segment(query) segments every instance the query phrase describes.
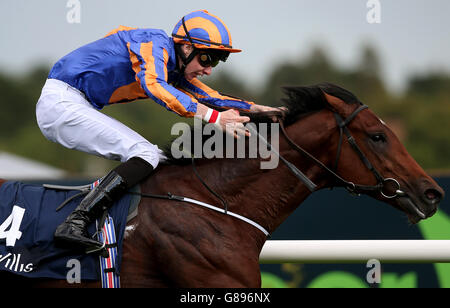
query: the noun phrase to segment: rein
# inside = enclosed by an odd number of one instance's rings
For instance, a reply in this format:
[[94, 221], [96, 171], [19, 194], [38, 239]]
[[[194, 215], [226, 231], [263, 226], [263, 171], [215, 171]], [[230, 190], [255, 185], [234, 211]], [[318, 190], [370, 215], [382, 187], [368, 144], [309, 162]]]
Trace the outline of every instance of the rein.
[[193, 199], [185, 197], [173, 195], [170, 192], [166, 195], [159, 195], [149, 194], [134, 192], [127, 192], [130, 194], [138, 195], [142, 197], [151, 198], [163, 199], [176, 201], [190, 203], [198, 205], [236, 218], [245, 222], [255, 227], [265, 234], [266, 236], [270, 236], [270, 233], [263, 227], [257, 223], [245, 217], [235, 213], [227, 210], [226, 208], [224, 209], [214, 206], [210, 204]]

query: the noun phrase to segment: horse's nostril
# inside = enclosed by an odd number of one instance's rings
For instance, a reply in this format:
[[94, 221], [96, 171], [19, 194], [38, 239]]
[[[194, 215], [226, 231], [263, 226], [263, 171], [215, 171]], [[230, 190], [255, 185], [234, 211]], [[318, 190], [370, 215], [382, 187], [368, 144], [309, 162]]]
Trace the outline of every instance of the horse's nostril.
[[429, 189], [425, 191], [425, 195], [428, 200], [431, 201], [439, 202], [440, 201], [442, 196], [437, 190], [433, 189]]

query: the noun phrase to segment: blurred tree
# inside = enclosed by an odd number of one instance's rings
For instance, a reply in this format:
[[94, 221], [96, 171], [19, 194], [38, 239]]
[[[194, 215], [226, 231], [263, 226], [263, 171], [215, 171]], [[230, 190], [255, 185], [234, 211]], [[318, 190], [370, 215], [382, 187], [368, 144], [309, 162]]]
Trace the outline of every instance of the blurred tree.
[[392, 97], [388, 92], [381, 76], [382, 71], [378, 54], [373, 46], [366, 44], [362, 46], [358, 63], [354, 71], [347, 74], [348, 81], [348, 87], [352, 87], [354, 92], [359, 98], [363, 102], [368, 105], [377, 113], [385, 114], [387, 110], [385, 109], [389, 109], [392, 102]]
[[377, 52], [373, 46], [369, 44], [364, 44], [361, 49], [360, 56], [359, 64], [357, 65], [358, 71], [368, 76], [371, 76], [378, 79], [381, 75], [381, 69], [380, 60]]
[[30, 108], [27, 108], [29, 98], [19, 83], [15, 80], [4, 75], [0, 75], [0, 103], [2, 107], [2, 111], [0, 114], [0, 121], [2, 129], [0, 131], [0, 138], [5, 141], [14, 138], [14, 132], [18, 131], [24, 125], [28, 125], [29, 121], [31, 117]]
[[222, 93], [243, 98], [243, 99], [251, 101], [255, 99], [255, 95], [246, 85], [245, 81], [226, 70], [221, 70], [218, 74], [214, 74], [205, 78], [201, 78], [202, 81], [210, 87]]
[[450, 76], [443, 73], [430, 73], [423, 75], [415, 75], [410, 77], [406, 92], [397, 107], [405, 117], [405, 122], [408, 132], [408, 137], [405, 143], [408, 150], [415, 156], [419, 163], [427, 168], [439, 169], [450, 168]]
[[316, 46], [312, 50], [306, 60], [302, 62], [293, 62], [287, 61], [274, 68], [272, 72], [268, 77], [267, 81], [263, 87], [263, 89], [258, 98], [258, 103], [271, 106], [276, 106], [282, 96], [281, 87], [286, 86], [307, 85], [320, 83], [326, 80], [331, 82], [336, 81], [337, 72], [335, 67], [325, 50], [323, 48]]
[[406, 93], [406, 96], [416, 96], [424, 100], [425, 104], [435, 103], [439, 101], [439, 97], [450, 97], [450, 75], [442, 72], [431, 72], [423, 75], [415, 75], [410, 77]]

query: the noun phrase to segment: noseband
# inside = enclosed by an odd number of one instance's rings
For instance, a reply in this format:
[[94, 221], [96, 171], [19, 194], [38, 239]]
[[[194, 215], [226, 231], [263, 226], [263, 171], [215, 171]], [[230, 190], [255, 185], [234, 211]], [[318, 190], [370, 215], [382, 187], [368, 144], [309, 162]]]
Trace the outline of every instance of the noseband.
[[[335, 186], [341, 186], [346, 188], [351, 194], [358, 195], [370, 192], [379, 192], [384, 198], [391, 199], [407, 195], [401, 189], [399, 182], [393, 178], [384, 178], [377, 170], [367, 158], [362, 151], [351, 134], [347, 126], [361, 111], [369, 107], [365, 105], [360, 105], [351, 115], [344, 119], [337, 112], [333, 111], [339, 130], [340, 136], [334, 166], [334, 171], [329, 168], [316, 158], [293, 141], [287, 134], [282, 120], [279, 121], [282, 132], [289, 144], [298, 152], [309, 158], [326, 171], [333, 176], [336, 181]], [[352, 149], [356, 152], [363, 163], [373, 174], [377, 181], [377, 185], [362, 185], [347, 181], [336, 173], [341, 152], [344, 133]], [[391, 194], [385, 192], [385, 187], [390, 183], [396, 186], [395, 193]]]

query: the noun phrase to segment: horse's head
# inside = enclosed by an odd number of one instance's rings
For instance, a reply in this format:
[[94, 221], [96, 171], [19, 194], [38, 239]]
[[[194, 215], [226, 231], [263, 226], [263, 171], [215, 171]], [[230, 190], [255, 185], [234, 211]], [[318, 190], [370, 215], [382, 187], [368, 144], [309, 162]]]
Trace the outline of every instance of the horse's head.
[[[326, 152], [319, 155], [322, 161], [326, 155], [325, 163], [329, 169], [328, 174], [330, 186], [343, 186], [356, 193], [364, 193], [390, 204], [406, 213], [409, 219], [413, 223], [432, 216], [437, 210], [438, 204], [444, 196], [444, 191], [437, 184], [418, 164], [410, 155], [390, 128], [351, 93], [337, 86], [330, 84], [323, 84], [311, 87], [285, 88], [288, 96], [285, 102], [289, 110], [285, 120], [286, 125], [290, 125], [289, 133], [291, 140], [300, 141], [305, 133], [305, 125], [300, 122], [306, 122], [309, 116], [315, 117], [308, 128], [321, 134], [325, 131], [329, 131], [325, 144], [320, 144], [320, 151]], [[305, 113], [310, 115], [299, 119], [299, 115], [305, 115]], [[321, 111], [308, 114], [312, 111]]]

